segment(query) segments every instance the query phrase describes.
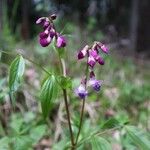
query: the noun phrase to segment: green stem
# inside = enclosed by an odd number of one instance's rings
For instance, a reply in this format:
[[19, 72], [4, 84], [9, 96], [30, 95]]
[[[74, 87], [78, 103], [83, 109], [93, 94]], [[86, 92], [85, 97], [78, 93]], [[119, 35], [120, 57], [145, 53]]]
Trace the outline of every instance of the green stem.
[[[71, 123], [70, 116], [69, 107], [67, 95], [67, 90], [65, 89], [63, 89], [63, 93], [65, 104], [66, 111], [67, 115], [67, 118], [69, 127], [71, 142], [71, 150], [75, 150], [74, 143], [74, 139]], [[64, 77], [66, 77], [66, 68], [64, 59], [60, 58], [60, 55], [59, 57], [61, 65], [62, 72]]]
[[[86, 100], [84, 97], [82, 104], [81, 112], [80, 119], [79, 129], [77, 135], [75, 142], [75, 145], [77, 145], [79, 136], [82, 128], [83, 120], [84, 113], [85, 101]], [[86, 77], [85, 78], [85, 90], [87, 88], [87, 84], [88, 72], [88, 64], [87, 64], [85, 72]]]

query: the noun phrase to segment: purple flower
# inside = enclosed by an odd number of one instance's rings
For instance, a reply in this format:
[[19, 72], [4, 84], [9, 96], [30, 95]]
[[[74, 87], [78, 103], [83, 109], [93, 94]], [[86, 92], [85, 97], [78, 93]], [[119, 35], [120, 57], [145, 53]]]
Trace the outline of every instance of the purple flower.
[[89, 50], [89, 55], [96, 59], [96, 58], [98, 55], [98, 54], [97, 50], [93, 49], [91, 50]]
[[75, 90], [75, 94], [81, 98], [82, 99], [84, 99], [87, 95], [88, 93], [83, 85], [82, 84], [76, 89]]
[[103, 46], [102, 44], [101, 49], [104, 53], [108, 53], [109, 52], [108, 48], [104, 45]]
[[85, 57], [89, 48], [89, 46], [87, 45], [80, 51], [79, 51], [78, 55], [78, 59], [81, 59]]
[[95, 73], [92, 71], [90, 71], [90, 78], [94, 78], [95, 77]]
[[88, 65], [93, 68], [95, 66], [96, 62], [96, 61], [94, 57], [90, 55], [88, 58]]
[[96, 60], [100, 65], [104, 65], [104, 63], [105, 63], [103, 59], [99, 54], [96, 58]]
[[44, 29], [48, 27], [50, 24], [49, 19], [46, 17], [43, 17], [39, 18], [36, 22], [36, 24], [38, 24], [42, 25]]
[[50, 16], [52, 20], [55, 20], [57, 16], [56, 14], [53, 14]]
[[100, 42], [97, 43], [98, 49], [99, 47], [102, 51], [103, 52], [107, 54], [109, 53], [109, 49], [103, 44]]
[[64, 36], [60, 35], [58, 35], [56, 46], [59, 48], [65, 47], [66, 45], [66, 40]]
[[89, 80], [89, 85], [92, 86], [95, 91], [100, 91], [101, 86], [102, 82], [102, 81], [94, 79], [96, 78], [94, 77]]
[[50, 34], [46, 37], [41, 37], [41, 35], [39, 41], [42, 47], [46, 47], [47, 46], [51, 43], [52, 39], [50, 36]]

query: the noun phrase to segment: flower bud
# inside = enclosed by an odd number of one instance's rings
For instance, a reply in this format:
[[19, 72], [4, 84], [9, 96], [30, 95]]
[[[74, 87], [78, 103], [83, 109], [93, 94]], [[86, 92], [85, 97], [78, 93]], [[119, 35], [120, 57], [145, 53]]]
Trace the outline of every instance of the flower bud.
[[89, 55], [96, 59], [97, 55], [98, 57], [98, 52], [94, 49], [90, 50], [89, 51]]
[[64, 36], [59, 35], [57, 39], [57, 41], [56, 46], [59, 48], [67, 46], [66, 45], [66, 40]]
[[99, 54], [96, 58], [96, 60], [100, 65], [104, 65], [104, 63], [105, 63], [103, 59]]
[[81, 98], [82, 99], [84, 99], [87, 95], [88, 93], [83, 85], [82, 84], [75, 90], [75, 94]]
[[48, 26], [47, 27], [50, 25], [49, 20], [47, 17], [42, 17], [40, 18], [36, 21], [36, 24], [39, 24], [43, 26], [44, 27]]
[[99, 42], [98, 41], [97, 45], [104, 53], [108, 54], [109, 53], [109, 49], [103, 44]]
[[85, 57], [89, 48], [89, 46], [87, 45], [80, 51], [79, 51], [78, 55], [78, 59], [81, 59]]
[[96, 62], [96, 61], [93, 56], [89, 56], [88, 59], [88, 65], [93, 68], [95, 66]]
[[49, 35], [44, 32], [41, 32], [39, 35], [40, 38], [45, 38]]
[[95, 74], [92, 70], [90, 73], [90, 78], [94, 78], [95, 76]]
[[53, 14], [50, 16], [52, 20], [55, 20], [57, 16], [56, 14]]
[[52, 39], [49, 34], [46, 38], [40, 38], [39, 41], [42, 47], [45, 47], [49, 45]]
[[95, 77], [91, 78], [89, 81], [89, 85], [91, 85], [95, 91], [100, 91], [101, 85], [101, 81], [95, 79]]
[[102, 44], [101, 49], [104, 53], [108, 53], [109, 52], [108, 48], [104, 45], [103, 46]]

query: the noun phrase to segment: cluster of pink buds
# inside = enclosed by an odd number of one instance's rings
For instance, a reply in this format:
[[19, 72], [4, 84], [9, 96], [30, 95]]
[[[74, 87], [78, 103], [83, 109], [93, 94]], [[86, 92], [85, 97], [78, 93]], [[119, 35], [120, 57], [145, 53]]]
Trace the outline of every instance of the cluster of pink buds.
[[100, 54], [100, 52], [107, 54], [108, 54], [109, 50], [108, 49], [105, 45], [100, 42], [94, 42], [94, 43], [91, 47], [87, 45], [81, 50], [78, 53], [78, 58], [79, 60], [84, 58], [87, 57], [87, 64], [90, 68], [90, 72], [89, 75], [90, 79], [89, 80], [84, 82], [82, 80], [80, 86], [75, 90], [75, 94], [79, 96], [82, 100], [83, 99], [88, 95], [88, 93], [86, 89], [86, 85], [91, 86], [96, 92], [100, 91], [102, 83], [102, 81], [101, 80], [97, 80], [95, 77], [94, 70], [93, 72], [94, 67], [96, 64], [97, 63], [101, 65], [104, 65], [104, 60]]
[[89, 47], [87, 44], [82, 50], [79, 51], [78, 55], [78, 59], [82, 59], [87, 56], [88, 58], [88, 64], [92, 69], [95, 65], [97, 61], [100, 65], [104, 65], [104, 61], [100, 54], [100, 50], [101, 51], [104, 53], [108, 54], [108, 52], [109, 52], [107, 47], [103, 44], [100, 42], [93, 42], [95, 43], [91, 46], [93, 47]]
[[43, 17], [39, 18], [36, 22], [36, 24], [38, 24], [42, 26], [44, 31], [39, 34], [39, 42], [43, 48], [44, 47], [45, 47], [49, 45], [53, 39], [54, 37], [56, 40], [56, 46], [59, 48], [65, 47], [66, 45], [66, 41], [65, 37], [56, 31], [55, 28], [53, 21], [55, 20], [57, 16], [55, 14], [51, 15], [48, 19], [48, 17]]

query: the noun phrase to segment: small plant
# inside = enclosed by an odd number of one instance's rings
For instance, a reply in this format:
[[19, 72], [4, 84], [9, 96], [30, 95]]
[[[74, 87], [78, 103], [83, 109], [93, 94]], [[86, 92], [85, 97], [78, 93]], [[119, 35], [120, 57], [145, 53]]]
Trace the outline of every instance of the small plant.
[[[55, 82], [61, 85], [61, 86], [63, 93], [65, 104], [66, 110], [69, 129], [70, 133], [71, 143], [72, 150], [75, 149], [77, 144], [78, 144], [78, 140], [82, 126], [84, 110], [85, 102], [86, 97], [88, 96], [88, 91], [87, 89], [90, 85], [93, 89], [93, 90], [97, 92], [100, 91], [101, 85], [102, 85], [102, 81], [96, 79], [94, 71], [94, 68], [97, 62], [101, 65], [104, 65], [104, 61], [100, 54], [100, 51], [104, 53], [108, 54], [108, 49], [106, 46], [99, 42], [94, 42], [91, 46], [87, 45], [81, 50], [78, 53], [78, 60], [80, 60], [84, 58], [87, 60], [85, 66], [85, 70], [84, 75], [82, 78], [81, 83], [78, 88], [75, 89], [75, 93], [81, 100], [82, 98], [82, 107], [79, 126], [79, 129], [76, 138], [73, 134], [69, 109], [68, 99], [67, 93], [67, 89], [69, 86], [71, 81], [66, 72], [65, 60], [63, 58], [64, 55], [61, 55], [65, 53], [64, 49], [67, 45], [67, 43], [65, 37], [58, 32], [57, 31], [54, 24], [54, 20], [56, 19], [56, 15], [51, 15], [49, 18], [45, 17], [39, 18], [36, 22], [36, 23], [41, 25], [42, 26], [44, 31], [39, 34], [39, 42], [43, 48], [47, 46], [53, 42], [54, 44], [54, 48], [56, 51], [60, 60], [60, 66], [62, 71], [62, 75], [52, 75], [47, 79], [43, 85], [41, 94], [42, 104], [42, 109], [45, 117], [47, 116], [49, 107], [46, 107], [50, 105], [50, 100], [54, 95], [55, 97]], [[60, 80], [59, 82], [58, 78], [59, 76]]]
[[[72, 79], [68, 75], [66, 71], [65, 53], [66, 53], [67, 40], [65, 36], [58, 32], [55, 26], [54, 21], [58, 17], [54, 14], [49, 17], [40, 17], [35, 23], [42, 26], [43, 30], [39, 35], [39, 42], [42, 47], [46, 47], [51, 44], [53, 46], [54, 52], [56, 52], [57, 59], [59, 59], [60, 69], [61, 70], [59, 73], [46, 71], [46, 69], [26, 57], [26, 59], [32, 62], [40, 67], [47, 75], [42, 84], [40, 96], [40, 101], [43, 115], [46, 120], [49, 113], [52, 102], [56, 99], [58, 92], [58, 87], [62, 87], [61, 88], [63, 95], [67, 117], [68, 124], [70, 135], [70, 141], [69, 145], [67, 145], [70, 150], [75, 150], [81, 145], [87, 141], [91, 141], [91, 146], [93, 150], [110, 150], [111, 146], [109, 142], [104, 138], [99, 136], [107, 133], [117, 129], [125, 130], [126, 132], [133, 141], [138, 146], [142, 149], [146, 150], [150, 149], [150, 144], [145, 135], [143, 136], [143, 132], [138, 131], [138, 129], [132, 126], [125, 125], [128, 121], [120, 122], [115, 118], [109, 120], [102, 124], [100, 130], [107, 129], [103, 131], [96, 131], [89, 133], [89, 136], [82, 138], [84, 139], [79, 139], [82, 128], [84, 115], [84, 109], [87, 98], [90, 90], [95, 92], [99, 92], [103, 83], [102, 80], [97, 79], [95, 72], [96, 62], [100, 65], [104, 65], [104, 60], [102, 56], [104, 54], [108, 54], [109, 52], [108, 48], [105, 45], [98, 41], [94, 41], [91, 45], [87, 45], [83, 48], [77, 53], [77, 64], [80, 60], [84, 59], [86, 60], [85, 67], [81, 80], [80, 85], [73, 90], [72, 89]], [[25, 61], [22, 55], [19, 54], [11, 64], [10, 69], [9, 78], [9, 82], [10, 94], [14, 103], [15, 100], [15, 93], [18, 89], [20, 85], [24, 71], [25, 67]], [[80, 99], [79, 103], [82, 103], [79, 122], [78, 129], [77, 133], [74, 132], [72, 124], [71, 115], [74, 112], [70, 112], [69, 105], [68, 94], [68, 90], [72, 90], [72, 95], [74, 94]], [[51, 53], [53, 52], [51, 49]]]

